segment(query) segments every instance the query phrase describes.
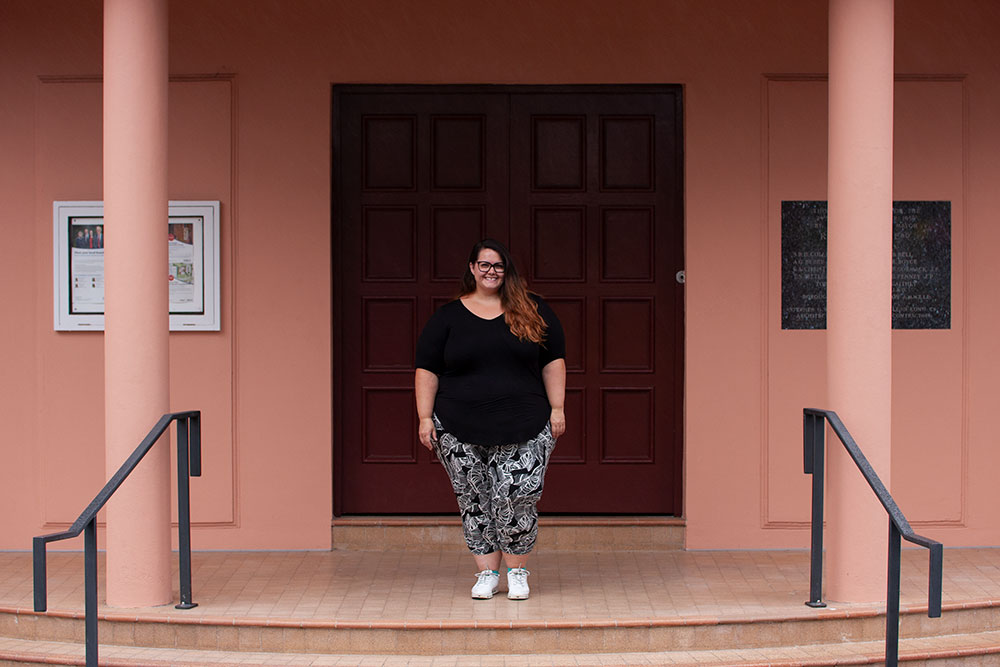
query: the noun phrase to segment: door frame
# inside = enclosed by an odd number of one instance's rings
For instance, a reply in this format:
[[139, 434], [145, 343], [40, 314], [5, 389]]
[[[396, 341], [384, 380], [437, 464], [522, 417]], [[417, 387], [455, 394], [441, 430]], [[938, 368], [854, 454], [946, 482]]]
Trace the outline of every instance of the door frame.
[[[676, 214], [681, 218], [680, 242], [683, 267], [686, 263], [685, 244], [686, 220], [684, 87], [679, 84], [331, 84], [331, 248], [332, 332], [331, 341], [332, 379], [332, 442], [331, 473], [333, 496], [332, 501], [333, 517], [341, 517], [343, 505], [342, 463], [344, 454], [342, 431], [342, 398], [345, 392], [343, 373], [344, 345], [340, 334], [343, 322], [343, 294], [344, 280], [337, 267], [343, 266], [342, 212], [340, 187], [342, 164], [340, 158], [341, 96], [354, 93], [416, 94], [448, 94], [501, 93], [510, 94], [547, 93], [660, 94], [669, 92], [675, 94], [676, 134], [676, 172], [680, 180]], [[677, 371], [674, 412], [678, 416], [671, 435], [674, 443], [675, 460], [669, 463], [674, 478], [674, 502], [679, 511], [678, 516], [684, 516], [685, 409], [686, 289], [678, 290], [674, 309], [679, 314], [674, 324], [677, 343], [673, 351], [675, 367]]]

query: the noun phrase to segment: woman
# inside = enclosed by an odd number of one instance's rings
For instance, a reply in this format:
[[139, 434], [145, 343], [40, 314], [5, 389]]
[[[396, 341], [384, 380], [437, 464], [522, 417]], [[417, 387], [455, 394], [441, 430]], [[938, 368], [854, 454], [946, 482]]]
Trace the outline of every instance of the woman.
[[556, 439], [564, 433], [565, 346], [562, 328], [554, 313], [541, 298], [528, 292], [507, 249], [496, 240], [486, 239], [472, 247], [459, 298], [441, 307], [426, 324], [417, 345], [415, 383], [420, 443], [436, 453], [448, 473], [458, 500], [466, 542], [479, 570], [471, 596], [476, 599], [491, 599], [499, 586], [501, 559], [507, 567], [508, 598], [517, 600], [529, 598], [527, 559], [537, 537], [537, 503], [541, 496], [546, 467]]

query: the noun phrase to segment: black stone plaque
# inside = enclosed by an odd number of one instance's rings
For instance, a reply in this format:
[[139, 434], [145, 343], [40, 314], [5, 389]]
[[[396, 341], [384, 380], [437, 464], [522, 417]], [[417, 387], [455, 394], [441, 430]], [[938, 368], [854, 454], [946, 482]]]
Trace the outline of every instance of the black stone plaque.
[[781, 209], [782, 230], [781, 243], [782, 270], [781, 274], [782, 294], [782, 329], [826, 329], [827, 205], [825, 201], [783, 201]]
[[[949, 329], [951, 310], [951, 203], [947, 201], [901, 201], [893, 203], [893, 282], [892, 329]], [[782, 201], [782, 329], [826, 329], [827, 206], [826, 201]]]
[[949, 329], [951, 310], [951, 203], [947, 201], [898, 201], [893, 203], [893, 282], [892, 323], [893, 329]]

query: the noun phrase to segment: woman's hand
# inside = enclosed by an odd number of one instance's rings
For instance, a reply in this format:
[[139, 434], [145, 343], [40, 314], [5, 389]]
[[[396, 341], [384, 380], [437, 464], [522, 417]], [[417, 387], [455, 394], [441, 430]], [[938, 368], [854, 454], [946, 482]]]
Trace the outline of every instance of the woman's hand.
[[565, 432], [566, 426], [564, 410], [566, 377], [566, 367], [564, 359], [560, 358], [552, 361], [542, 368], [542, 378], [548, 401], [551, 407], [550, 424], [553, 437], [558, 438]]
[[566, 424], [564, 410], [561, 408], [553, 408], [550, 417], [550, 423], [552, 435], [557, 439], [562, 435], [563, 435], [566, 429]]
[[420, 442], [424, 447], [430, 451], [433, 451], [433, 443], [437, 440], [435, 427], [432, 418], [422, 418], [419, 420], [418, 433]]
[[425, 369], [416, 368], [414, 382], [417, 413], [419, 418], [418, 429], [419, 442], [427, 449], [433, 451], [433, 443], [437, 438], [432, 416], [439, 380], [437, 375]]

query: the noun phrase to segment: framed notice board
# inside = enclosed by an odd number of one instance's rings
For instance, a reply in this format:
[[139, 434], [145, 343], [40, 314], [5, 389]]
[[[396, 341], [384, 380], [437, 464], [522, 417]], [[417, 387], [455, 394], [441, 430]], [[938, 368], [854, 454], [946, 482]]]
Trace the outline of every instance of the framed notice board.
[[[170, 331], [219, 331], [221, 323], [219, 243], [219, 223], [220, 203], [216, 201], [170, 201], [164, 241], [168, 246], [167, 276], [169, 295]], [[54, 260], [53, 275], [54, 329], [60, 331], [91, 331], [104, 329], [104, 253], [106, 233], [113, 235], [115, 230], [105, 228], [103, 201], [56, 201], [53, 205]]]

